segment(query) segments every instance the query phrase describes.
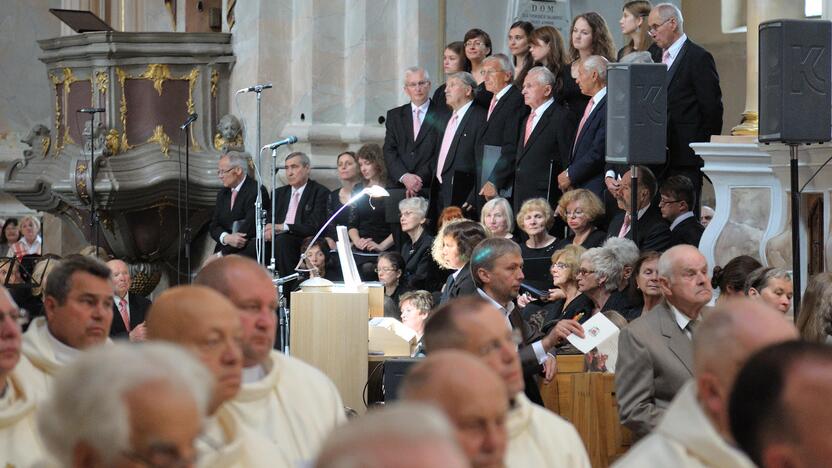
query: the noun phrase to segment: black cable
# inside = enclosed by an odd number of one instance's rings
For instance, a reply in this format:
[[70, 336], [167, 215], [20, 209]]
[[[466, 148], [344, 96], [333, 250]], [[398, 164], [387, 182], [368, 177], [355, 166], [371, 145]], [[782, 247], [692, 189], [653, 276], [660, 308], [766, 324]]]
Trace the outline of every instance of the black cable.
[[816, 170], [806, 183], [802, 186], [798, 192], [800, 194], [802, 194], [804, 189], [829, 162], [832, 161], [832, 156], [830, 156], [821, 166], [821, 167]]
[[180, 285], [180, 273], [179, 269], [181, 264], [182, 240], [183, 241], [181, 211], [181, 196], [182, 174], [182, 166], [181, 143], [177, 143], [178, 163], [177, 194], [177, 228], [178, 238], [177, 261], [176, 265], [177, 277], [176, 284]]
[[373, 377], [379, 369], [384, 367], [384, 361], [380, 361], [382, 362], [378, 362], [369, 375], [362, 392], [362, 398], [365, 408], [369, 408], [368, 399], [368, 388], [369, 384]]

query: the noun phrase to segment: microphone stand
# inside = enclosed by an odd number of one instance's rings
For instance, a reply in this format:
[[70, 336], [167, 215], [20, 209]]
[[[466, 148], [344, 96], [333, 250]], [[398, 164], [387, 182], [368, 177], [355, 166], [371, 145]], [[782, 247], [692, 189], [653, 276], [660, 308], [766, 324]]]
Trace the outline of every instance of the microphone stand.
[[185, 137], [185, 170], [186, 174], [185, 187], [185, 224], [183, 232], [183, 238], [187, 275], [186, 284], [190, 284], [192, 279], [191, 250], [191, 230], [189, 212], [190, 203], [189, 190], [190, 183], [189, 170], [190, 166], [189, 161], [189, 149], [190, 131], [193, 121], [185, 123], [183, 130]]
[[[277, 193], [275, 189], [276, 185], [277, 147], [272, 149], [272, 172], [271, 176], [272, 180], [271, 214], [272, 236], [270, 262], [268, 268], [272, 273], [273, 277], [277, 277], [275, 250], [274, 232], [276, 225], [275, 210], [276, 212], [276, 197]], [[284, 299], [281, 292], [279, 299], [282, 300]], [[281, 290], [282, 288], [282, 284], [280, 284]]]
[[100, 246], [99, 233], [99, 220], [96, 208], [95, 193], [95, 178], [96, 174], [94, 153], [95, 137], [95, 131], [94, 118], [98, 110], [93, 110], [90, 114], [90, 161], [89, 165], [90, 183], [90, 240], [94, 242], [96, 255]]

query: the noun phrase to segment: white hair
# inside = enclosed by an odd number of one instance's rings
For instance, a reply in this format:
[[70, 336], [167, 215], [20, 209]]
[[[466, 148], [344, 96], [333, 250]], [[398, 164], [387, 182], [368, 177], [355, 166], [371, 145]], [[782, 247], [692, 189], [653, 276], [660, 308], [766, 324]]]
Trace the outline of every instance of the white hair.
[[543, 66], [536, 66], [529, 70], [527, 77], [534, 75], [539, 84], [544, 85], [548, 85], [552, 87], [554, 94], [554, 90], [556, 83], [556, 78], [554, 74], [547, 68]]
[[505, 54], [499, 53], [485, 58], [482, 62], [483, 65], [490, 62], [497, 62], [504, 72], [507, 73], [510, 79], [509, 81], [514, 78], [514, 67], [510, 59]]
[[646, 51], [635, 51], [637, 52], [632, 52], [622, 57], [619, 63], [624, 64], [651, 64], [655, 63], [650, 53]]
[[597, 73], [599, 80], [605, 84], [607, 81], [607, 68], [608, 60], [602, 56], [592, 55], [583, 60], [582, 64], [584, 71], [591, 73], [593, 72]]
[[241, 168], [244, 172], [247, 170], [248, 164], [250, 157], [247, 152], [233, 151], [229, 151], [221, 156], [227, 158], [229, 163], [230, 168]]
[[448, 82], [452, 79], [456, 79], [460, 81], [464, 85], [468, 87], [474, 92], [478, 86], [476, 81], [471, 73], [463, 71], [451, 74], [447, 79]]
[[164, 343], [131, 344], [121, 343], [108, 346], [101, 346], [84, 353], [75, 361], [60, 371], [55, 380], [51, 396], [43, 403], [38, 413], [38, 428], [45, 445], [58, 462], [71, 467], [73, 454], [78, 443], [84, 442], [95, 449], [106, 465], [113, 461], [122, 451], [130, 450], [130, 417], [125, 394], [149, 382], [162, 380], [192, 395], [202, 417], [206, 413], [213, 389], [214, 383], [212, 375], [192, 354], [175, 345]]
[[589, 249], [581, 255], [581, 262], [587, 261], [591, 264], [597, 277], [605, 277], [606, 281], [603, 286], [606, 291], [612, 293], [618, 290], [619, 286], [622, 282], [624, 265], [619, 257], [608, 247], [597, 247]]
[[407, 76], [410, 74], [423, 72], [425, 80], [430, 81], [429, 72], [425, 68], [418, 66], [412, 66], [405, 69], [403, 82], [406, 86]]
[[409, 210], [419, 214], [424, 218], [427, 214], [429, 203], [425, 198], [421, 197], [412, 197], [408, 198], [405, 198], [400, 201], [398, 207], [400, 211]]
[[653, 8], [657, 10], [662, 21], [667, 21], [672, 18], [675, 18], [678, 27], [678, 31], [680, 35], [683, 33], [683, 25], [684, 21], [682, 13], [679, 8], [675, 5], [671, 3], [660, 3]]
[[639, 247], [630, 239], [627, 238], [611, 237], [604, 242], [603, 247], [609, 249], [619, 260], [623, 266], [627, 266], [634, 267], [638, 260], [640, 255]]
[[506, 216], [507, 228], [507, 232], [511, 233], [514, 229], [514, 214], [511, 206], [505, 198], [499, 197], [494, 197], [483, 205], [481, 211], [480, 223], [485, 227], [485, 218], [495, 209], [502, 208]]

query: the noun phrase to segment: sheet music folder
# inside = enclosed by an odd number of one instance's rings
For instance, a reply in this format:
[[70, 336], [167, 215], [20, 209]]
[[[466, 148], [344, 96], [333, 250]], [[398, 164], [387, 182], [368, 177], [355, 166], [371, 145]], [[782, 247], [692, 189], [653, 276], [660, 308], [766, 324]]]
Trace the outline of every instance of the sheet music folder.
[[64, 23], [76, 32], [79, 33], [103, 31], [115, 31], [111, 26], [90, 11], [62, 9], [50, 8], [49, 11], [60, 19]]

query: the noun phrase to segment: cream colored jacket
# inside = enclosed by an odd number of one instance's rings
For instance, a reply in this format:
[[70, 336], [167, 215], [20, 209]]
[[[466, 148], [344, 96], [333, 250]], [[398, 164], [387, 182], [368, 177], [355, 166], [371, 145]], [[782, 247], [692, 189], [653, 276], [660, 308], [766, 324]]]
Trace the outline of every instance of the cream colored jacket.
[[202, 468], [290, 468], [294, 466], [289, 460], [288, 456], [263, 436], [247, 428], [230, 412], [225, 404], [219, 408], [215, 414], [206, 419], [203, 435], [196, 441], [198, 460], [197, 467]]
[[[0, 399], [0, 466], [20, 468], [28, 467], [45, 458], [46, 452], [37, 430], [36, 419], [36, 402], [31, 393], [24, 385], [16, 374], [13, 372], [6, 382], [8, 386], [4, 397]], [[25, 357], [21, 356], [21, 362], [27, 361]]]

